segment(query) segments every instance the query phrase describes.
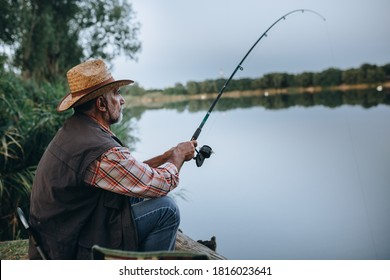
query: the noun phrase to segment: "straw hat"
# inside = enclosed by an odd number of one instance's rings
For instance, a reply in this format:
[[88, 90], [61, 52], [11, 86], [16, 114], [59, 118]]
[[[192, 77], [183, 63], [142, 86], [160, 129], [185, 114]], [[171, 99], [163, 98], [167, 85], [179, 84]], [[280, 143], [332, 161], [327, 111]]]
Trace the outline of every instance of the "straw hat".
[[57, 107], [57, 112], [62, 112], [67, 110], [70, 108], [75, 107], [95, 98], [113, 89], [134, 83], [132, 80], [114, 80], [105, 63], [99, 59], [94, 60], [90, 60], [80, 64], [70, 69], [67, 73], [67, 79], [70, 91], [60, 102]]

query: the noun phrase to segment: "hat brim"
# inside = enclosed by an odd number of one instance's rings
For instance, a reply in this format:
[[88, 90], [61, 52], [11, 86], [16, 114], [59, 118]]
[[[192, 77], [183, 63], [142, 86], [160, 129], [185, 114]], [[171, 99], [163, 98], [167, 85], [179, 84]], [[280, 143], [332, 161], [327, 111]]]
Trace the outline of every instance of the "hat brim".
[[112, 90], [116, 88], [118, 88], [134, 83], [134, 81], [130, 80], [117, 80], [91, 91], [79, 96], [72, 96], [72, 93], [68, 93], [59, 103], [57, 107], [57, 112], [62, 112], [85, 103]]

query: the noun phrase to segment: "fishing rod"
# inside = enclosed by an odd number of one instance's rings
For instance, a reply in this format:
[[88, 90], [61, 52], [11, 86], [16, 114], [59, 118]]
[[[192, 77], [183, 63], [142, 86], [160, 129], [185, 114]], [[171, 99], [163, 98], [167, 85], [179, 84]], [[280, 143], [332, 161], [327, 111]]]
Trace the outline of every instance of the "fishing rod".
[[[255, 47], [263, 38], [267, 36], [268, 31], [274, 27], [279, 21], [284, 20], [291, 14], [299, 12], [303, 13], [306, 12], [312, 13], [318, 16], [325, 21], [326, 19], [322, 15], [317, 12], [313, 10], [307, 9], [298, 9], [289, 12], [282, 16], [269, 26], [266, 30], [257, 40], [245, 55], [236, 67], [229, 78], [225, 82], [218, 94], [215, 100], [214, 100], [199, 126], [194, 133], [191, 140], [197, 140], [201, 132], [203, 127], [207, 121], [212, 111], [216, 105], [230, 82], [235, 75], [238, 70], [243, 70], [242, 64]], [[202, 166], [205, 159], [210, 157], [213, 152], [211, 146], [205, 145], [200, 148], [200, 151], [196, 150], [197, 154], [194, 158], [198, 167]]]

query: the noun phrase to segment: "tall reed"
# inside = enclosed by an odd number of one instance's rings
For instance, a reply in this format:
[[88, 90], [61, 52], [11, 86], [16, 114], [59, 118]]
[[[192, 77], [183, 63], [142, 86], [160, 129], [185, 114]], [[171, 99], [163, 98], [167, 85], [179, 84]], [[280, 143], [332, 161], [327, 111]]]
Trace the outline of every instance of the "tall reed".
[[30, 191], [36, 166], [48, 143], [68, 114], [59, 114], [55, 113], [56, 104], [65, 91], [63, 83], [38, 85], [31, 81], [24, 81], [16, 74], [0, 71], [0, 206], [0, 240], [14, 239], [20, 236], [19, 225], [15, 209], [19, 206], [28, 211]]

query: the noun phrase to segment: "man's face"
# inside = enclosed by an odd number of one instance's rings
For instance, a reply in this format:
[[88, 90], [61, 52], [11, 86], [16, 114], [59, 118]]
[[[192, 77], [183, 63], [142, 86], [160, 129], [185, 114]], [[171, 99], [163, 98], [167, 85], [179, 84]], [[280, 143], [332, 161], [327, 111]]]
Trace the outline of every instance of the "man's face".
[[119, 123], [122, 119], [123, 115], [122, 110], [122, 106], [124, 105], [125, 101], [121, 94], [119, 89], [114, 89], [114, 90], [103, 95], [107, 103], [107, 109], [106, 120], [110, 125], [112, 124]]

